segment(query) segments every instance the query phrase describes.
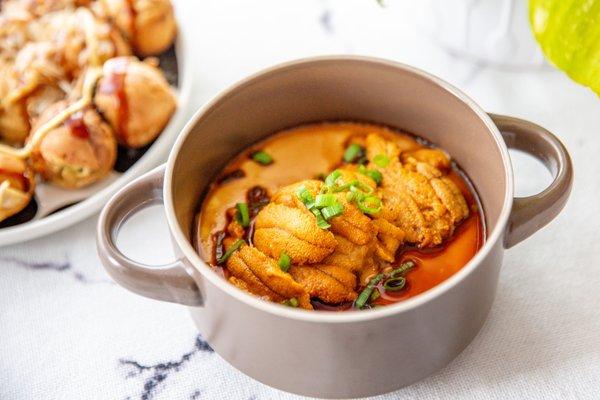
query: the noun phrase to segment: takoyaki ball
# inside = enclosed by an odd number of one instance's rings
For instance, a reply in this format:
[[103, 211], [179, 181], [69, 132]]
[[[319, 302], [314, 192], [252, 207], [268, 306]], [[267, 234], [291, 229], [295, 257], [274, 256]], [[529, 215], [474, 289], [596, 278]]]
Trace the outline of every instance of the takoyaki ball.
[[[47, 181], [58, 186], [70, 189], [78, 188], [89, 185], [105, 177], [111, 170], [115, 163], [117, 146], [112, 130], [91, 106], [81, 111], [74, 113], [62, 123], [46, 133], [38, 144], [34, 145], [31, 157], [33, 168]], [[35, 137], [35, 132], [42, 127], [45, 123], [65, 109], [69, 105], [69, 101], [62, 101], [53, 105], [44, 112], [33, 127], [30, 139]]]
[[161, 71], [156, 67], [131, 57], [121, 57], [107, 61], [103, 67], [103, 76], [99, 81], [94, 98], [94, 104], [113, 128], [120, 143], [127, 147], [138, 148], [150, 143], [158, 136], [171, 117], [176, 107], [176, 100], [168, 84]]
[[14, 93], [15, 87], [18, 82], [18, 78], [11, 64], [7, 63], [0, 63], [0, 141], [13, 145], [19, 145], [23, 143], [29, 132], [30, 127], [25, 105], [24, 99], [9, 100], [8, 96]]
[[[128, 43], [122, 36], [119, 30], [106, 21], [95, 17], [88, 9], [80, 8], [74, 11], [60, 11], [47, 14], [41, 17], [35, 27], [33, 34], [39, 40], [49, 40], [54, 49], [60, 56], [60, 66], [65, 76], [71, 79], [78, 77], [85, 68], [91, 65], [101, 66], [103, 62], [113, 57], [131, 54], [131, 49]], [[94, 39], [90, 41], [86, 35], [88, 29], [93, 33]]]
[[6, 106], [0, 109], [0, 141], [14, 146], [22, 145], [28, 134], [30, 125], [27, 117], [25, 105], [23, 101], [19, 101]]
[[33, 195], [35, 183], [33, 171], [24, 160], [0, 152], [0, 221], [1, 221], [19, 212], [27, 206]]
[[29, 117], [29, 119], [33, 124], [37, 120], [44, 111], [52, 105], [66, 98], [67, 93], [57, 86], [51, 85], [42, 85], [27, 97], [25, 102], [26, 106], [26, 112]]
[[39, 110], [64, 97], [64, 93], [58, 86], [63, 80], [62, 71], [57, 62], [56, 56], [48, 43], [28, 43], [19, 53], [13, 62], [0, 62], [0, 139], [12, 145], [19, 145], [23, 143], [29, 133], [31, 120], [39, 115]]
[[99, 5], [100, 13], [106, 14], [131, 42], [136, 54], [143, 56], [156, 55], [168, 49], [173, 42], [177, 32], [177, 28], [173, 10], [170, 0], [100, 0]]
[[91, 0], [4, 0], [3, 2], [2, 11], [11, 16], [23, 16], [38, 17], [54, 11], [68, 9], [73, 9], [81, 6], [86, 7], [90, 4]]
[[29, 21], [27, 18], [21, 18], [20, 16], [12, 17], [5, 12], [4, 6], [0, 15], [0, 59], [3, 61], [13, 61], [20, 49], [30, 40], [28, 31]]

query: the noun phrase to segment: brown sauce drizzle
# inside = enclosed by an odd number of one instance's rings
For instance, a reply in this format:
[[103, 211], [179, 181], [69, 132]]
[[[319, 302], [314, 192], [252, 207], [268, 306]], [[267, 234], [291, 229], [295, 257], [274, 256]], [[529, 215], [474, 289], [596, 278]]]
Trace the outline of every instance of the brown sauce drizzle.
[[[244, 229], [243, 239], [251, 246], [255, 227], [255, 218], [262, 208], [269, 203], [270, 199], [267, 190], [263, 187], [256, 185], [247, 190], [246, 195], [246, 199], [249, 211], [250, 222], [248, 227]], [[217, 265], [217, 261], [221, 258], [225, 251], [223, 241], [227, 235], [226, 229], [215, 232], [212, 237], [213, 243], [213, 248], [212, 261], [213, 265]], [[226, 225], [227, 227], [232, 219], [232, 217], [228, 215]]]
[[253, 245], [253, 236], [255, 228], [255, 218], [261, 209], [269, 203], [270, 199], [267, 190], [263, 187], [257, 185], [250, 188], [246, 193], [246, 198], [249, 210], [250, 222], [249, 226], [245, 229], [245, 233], [244, 238], [248, 244]]
[[117, 119], [115, 128], [118, 134], [124, 142], [127, 142], [127, 125], [129, 114], [129, 109], [124, 85], [127, 69], [129, 62], [128, 58], [120, 58], [114, 61], [114, 67], [113, 71], [102, 79], [98, 89], [100, 93], [108, 95], [113, 95], [116, 97], [118, 105]]
[[84, 115], [82, 111], [79, 111], [70, 116], [65, 122], [65, 125], [69, 128], [72, 135], [81, 139], [89, 139], [90, 133], [83, 119]]
[[129, 40], [133, 48], [136, 48], [137, 44], [136, 43], [136, 23], [135, 23], [137, 15], [133, 2], [133, 0], [125, 0], [125, 2], [126, 8], [130, 18], [130, 31], [131, 37], [130, 35]]
[[269, 203], [270, 199], [267, 191], [264, 187], [256, 185], [252, 187], [247, 191], [246, 195], [246, 199], [248, 204], [250, 217], [254, 218], [263, 207]]

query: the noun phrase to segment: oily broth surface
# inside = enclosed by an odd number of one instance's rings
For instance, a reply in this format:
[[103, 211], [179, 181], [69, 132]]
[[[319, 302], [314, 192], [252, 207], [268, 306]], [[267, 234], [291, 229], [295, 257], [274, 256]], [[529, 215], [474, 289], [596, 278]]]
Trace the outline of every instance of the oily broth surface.
[[[214, 264], [213, 256], [215, 248], [214, 235], [225, 229], [228, 222], [227, 211], [237, 203], [246, 201], [246, 191], [255, 186], [265, 187], [270, 195], [281, 187], [331, 171], [339, 165], [346, 147], [351, 137], [377, 133], [396, 142], [402, 151], [425, 147], [411, 136], [380, 125], [343, 122], [333, 122], [305, 125], [280, 132], [248, 148], [230, 162], [211, 186], [202, 204], [194, 234], [197, 251], [209, 263]], [[455, 169], [448, 175], [461, 190], [471, 210], [470, 216], [457, 228], [453, 236], [440, 246], [424, 249], [406, 247], [398, 254], [397, 263], [410, 259], [417, 261], [417, 266], [407, 274], [407, 288], [396, 295], [384, 294], [373, 304], [388, 304], [414, 296], [427, 290], [451, 276], [466, 264], [483, 245], [485, 235], [477, 199], [471, 186]], [[267, 166], [260, 165], [250, 158], [250, 154], [258, 150], [263, 150], [273, 157], [274, 163]], [[244, 171], [244, 176], [221, 181], [222, 177]]]

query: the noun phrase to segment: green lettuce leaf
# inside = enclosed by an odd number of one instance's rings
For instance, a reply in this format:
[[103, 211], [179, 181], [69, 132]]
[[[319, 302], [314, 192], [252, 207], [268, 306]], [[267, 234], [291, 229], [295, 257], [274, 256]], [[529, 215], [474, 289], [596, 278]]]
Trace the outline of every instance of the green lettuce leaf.
[[560, 69], [567, 73], [573, 80], [587, 86], [600, 95], [600, 0], [529, 0], [529, 18], [534, 35], [548, 59]]

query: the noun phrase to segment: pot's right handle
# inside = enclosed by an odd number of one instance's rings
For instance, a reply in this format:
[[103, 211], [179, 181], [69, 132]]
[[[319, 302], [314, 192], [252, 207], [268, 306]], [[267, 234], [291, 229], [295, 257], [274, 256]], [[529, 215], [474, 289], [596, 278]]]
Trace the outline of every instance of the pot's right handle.
[[122, 286], [129, 290], [149, 298], [192, 306], [202, 306], [202, 299], [198, 286], [194, 280], [188, 273], [182, 260], [177, 260], [168, 264], [156, 266], [147, 265], [133, 260], [124, 255], [116, 246], [116, 237], [121, 226], [131, 216], [137, 212], [153, 204], [162, 204], [163, 200], [162, 189], [165, 166], [162, 165], [131, 182], [116, 193], [108, 202], [102, 211], [97, 225], [97, 248], [100, 259], [110, 276]]
[[573, 180], [573, 169], [570, 157], [565, 147], [556, 136], [542, 127], [529, 121], [512, 117], [490, 114], [490, 116], [501, 132], [508, 148], [518, 149], [539, 159], [553, 175], [553, 181], [547, 188], [538, 194], [526, 197], [515, 197], [505, 236], [504, 243], [505, 248], [509, 248], [524, 240], [554, 219], [563, 208], [570, 194]]

